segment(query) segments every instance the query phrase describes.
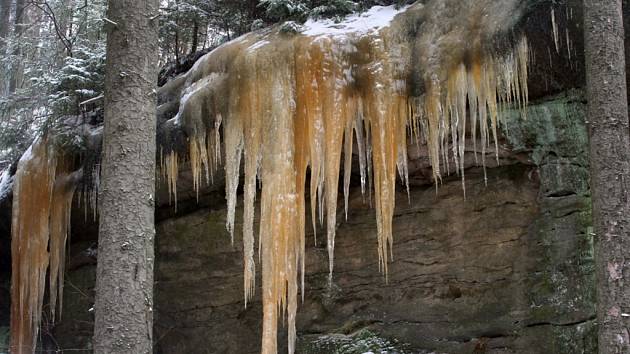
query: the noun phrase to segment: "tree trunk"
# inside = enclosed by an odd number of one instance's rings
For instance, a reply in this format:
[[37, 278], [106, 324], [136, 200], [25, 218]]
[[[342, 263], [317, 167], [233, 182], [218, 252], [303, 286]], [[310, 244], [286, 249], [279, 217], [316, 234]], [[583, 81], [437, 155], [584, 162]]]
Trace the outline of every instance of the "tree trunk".
[[19, 44], [19, 40], [22, 35], [24, 31], [25, 4], [25, 0], [16, 0], [15, 5], [14, 31], [14, 35], [16, 42], [16, 44], [12, 54], [14, 57], [14, 63], [11, 68], [9, 83], [9, 93], [13, 93], [19, 86], [21, 76], [22, 66], [21, 61], [16, 58], [21, 55], [21, 49]]
[[100, 214], [95, 313], [94, 353], [152, 353], [153, 289], [155, 164], [156, 110], [156, 91], [158, 67], [158, 0], [109, 0], [107, 16], [108, 21], [107, 52], [105, 82], [105, 119], [99, 205]]
[[590, 161], [594, 232], [596, 237], [595, 246], [598, 302], [597, 306], [599, 330], [599, 352], [607, 354], [614, 353], [630, 353], [630, 336], [628, 326], [630, 306], [630, 137], [625, 78], [624, 37], [621, 0], [584, 0], [584, 6], [586, 65], [590, 146]]
[[180, 52], [179, 43], [179, 29], [177, 28], [175, 32], [175, 43], [174, 52], [175, 56], [176, 68], [179, 68], [180, 63], [179, 56], [179, 50]]
[[[60, 39], [56, 42], [60, 52], [60, 59], [63, 60], [67, 57], [73, 57], [72, 48], [73, 24], [73, 1], [69, 0], [62, 0], [59, 5], [60, 9], [59, 10], [58, 18], [60, 31], [62, 32], [65, 39]], [[62, 41], [66, 41], [66, 43], [62, 43]]]
[[4, 49], [6, 46], [6, 40], [8, 36], [10, 27], [10, 13], [12, 1], [10, 0], [0, 0], [0, 55], [4, 55]]
[[[0, 0], [0, 57], [4, 57], [6, 53], [7, 41], [9, 36], [10, 30], [10, 16], [12, 1], [10, 0]], [[9, 76], [9, 70], [3, 66], [0, 70], [0, 97], [5, 95], [8, 88], [6, 77], [7, 79]]]
[[192, 43], [191, 46], [190, 54], [194, 54], [197, 50], [198, 42], [198, 30], [199, 32], [198, 20], [195, 18], [193, 21]]
[[175, 1], [176, 7], [175, 29], [175, 52], [176, 70], [178, 70], [180, 65], [179, 55], [180, 51], [179, 40], [179, 1], [177, 0]]

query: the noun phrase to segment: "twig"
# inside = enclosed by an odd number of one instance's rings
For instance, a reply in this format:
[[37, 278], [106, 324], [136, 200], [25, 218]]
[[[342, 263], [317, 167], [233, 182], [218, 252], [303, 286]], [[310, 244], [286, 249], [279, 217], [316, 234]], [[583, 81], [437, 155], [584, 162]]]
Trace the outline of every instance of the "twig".
[[61, 30], [58, 25], [57, 19], [53, 10], [50, 6], [47, 1], [39, 2], [35, 1], [31, 1], [30, 3], [40, 9], [43, 13], [47, 15], [52, 22], [57, 36], [60, 40], [68, 52], [68, 56], [72, 57], [72, 44]]
[[117, 27], [118, 25], [117, 23], [105, 17], [104, 17], [101, 19], [105, 22]]
[[102, 94], [98, 96], [87, 100], [79, 103], [79, 107], [80, 107], [87, 104], [92, 103], [101, 99], [104, 98], [104, 95]]

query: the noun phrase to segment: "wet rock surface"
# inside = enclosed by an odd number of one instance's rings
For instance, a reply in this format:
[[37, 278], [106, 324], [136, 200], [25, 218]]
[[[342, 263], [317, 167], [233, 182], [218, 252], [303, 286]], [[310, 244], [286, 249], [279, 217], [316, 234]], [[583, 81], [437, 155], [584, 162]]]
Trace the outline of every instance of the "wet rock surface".
[[[394, 224], [394, 248], [387, 281], [379, 271], [374, 213], [362, 196], [358, 185], [352, 185], [347, 221], [340, 207], [335, 254], [335, 271], [332, 285], [328, 282], [327, 255], [323, 230], [318, 230], [316, 243], [312, 231], [307, 236], [306, 294], [298, 310], [298, 353], [357, 353], [371, 352], [427, 353], [596, 353], [595, 301], [584, 114], [584, 104], [579, 93], [571, 93], [531, 105], [527, 119], [516, 121], [517, 112], [508, 114], [502, 149], [501, 166], [488, 168], [486, 186], [482, 168], [470, 167], [466, 172], [466, 200], [458, 176], [447, 177], [438, 188], [423, 182], [412, 185], [409, 195], [399, 187]], [[210, 189], [201, 196], [200, 206], [170, 215], [165, 211], [157, 227], [155, 307], [155, 352], [161, 353], [259, 353], [261, 324], [260, 287], [252, 304], [244, 308], [242, 248], [239, 232], [233, 246], [225, 229], [226, 210], [219, 191]], [[67, 278], [63, 319], [53, 332], [61, 348], [90, 348], [94, 270], [93, 262], [78, 262]], [[91, 246], [89, 240], [74, 244], [72, 256], [78, 257]], [[282, 331], [278, 342], [284, 351], [287, 335]], [[237, 231], [241, 225], [242, 209], [237, 210]]]

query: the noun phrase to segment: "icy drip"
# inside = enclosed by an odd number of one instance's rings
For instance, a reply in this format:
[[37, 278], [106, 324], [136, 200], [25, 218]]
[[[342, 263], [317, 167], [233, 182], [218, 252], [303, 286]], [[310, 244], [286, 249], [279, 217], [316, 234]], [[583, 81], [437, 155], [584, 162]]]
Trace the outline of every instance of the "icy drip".
[[[466, 140], [472, 138], [472, 153], [485, 169], [486, 155], [492, 144], [498, 161], [497, 129], [502, 106], [512, 105], [524, 108], [528, 101], [527, 72], [530, 55], [525, 38], [499, 56], [482, 48], [481, 41], [498, 21], [510, 16], [510, 1], [453, 1], [474, 11], [464, 11], [471, 21], [461, 21], [445, 35], [429, 16], [417, 38], [404, 37], [417, 18], [402, 19], [387, 28], [396, 12], [393, 8], [375, 8], [364, 15], [352, 16], [346, 24], [307, 24], [305, 34], [290, 35], [275, 29], [249, 34], [222, 46], [198, 61], [188, 74], [176, 121], [188, 136], [188, 159], [197, 196], [204, 182], [211, 182], [222, 159], [219, 130], [223, 127], [228, 215], [226, 225], [233, 239], [241, 160], [244, 160], [244, 211], [243, 226], [245, 302], [250, 301], [255, 289], [254, 228], [257, 181], [261, 182], [259, 240], [259, 255], [262, 265], [263, 330], [262, 353], [276, 353], [278, 317], [287, 318], [289, 352], [293, 354], [296, 335], [295, 322], [299, 282], [304, 296], [304, 275], [307, 192], [310, 198], [312, 226], [316, 233], [316, 219], [326, 226], [330, 274], [332, 278], [340, 169], [343, 162], [344, 211], [348, 214], [350, 173], [356, 139], [362, 193], [368, 192], [367, 202], [375, 206], [379, 267], [387, 278], [393, 243], [392, 221], [395, 207], [397, 172], [408, 191], [407, 140], [426, 144], [436, 186], [453, 168], [464, 179]], [[41, 138], [21, 160], [14, 180], [13, 242], [12, 341], [16, 353], [32, 351], [41, 315], [46, 269], [51, 265], [51, 292], [61, 304], [64, 249], [68, 230], [69, 210], [74, 188], [67, 166]], [[160, 163], [170, 198], [177, 200], [178, 167], [186, 161], [170, 150]], [[410, 12], [443, 11], [445, 2], [435, 1], [414, 5]], [[505, 12], [487, 23], [486, 5]], [[417, 97], [410, 96], [413, 81], [422, 81]], [[410, 52], [419, 48], [413, 60]], [[98, 180], [98, 169], [91, 175]]]
[[54, 322], [57, 308], [60, 319], [62, 312], [62, 307], [66, 245], [70, 229], [72, 202], [76, 186], [75, 174], [71, 173], [71, 165], [68, 159], [62, 157], [58, 159], [56, 176], [53, 190], [50, 215], [50, 242], [49, 246], [50, 256], [50, 263], [49, 272], [50, 276], [49, 283], [52, 320]]
[[[254, 205], [256, 197], [256, 183], [262, 154], [261, 147], [262, 122], [258, 116], [262, 109], [255, 85], [258, 80], [256, 72], [255, 56], [248, 54], [242, 57], [243, 67], [247, 70], [249, 75], [247, 80], [242, 80], [240, 86], [240, 100], [236, 102], [243, 117], [241, 125], [244, 132], [242, 136], [244, 157], [244, 224], [243, 228], [244, 290], [245, 306], [253, 296], [255, 289], [254, 237], [254, 222], [255, 214]], [[232, 176], [237, 187], [239, 175]]]
[[69, 230], [71, 205], [76, 185], [76, 173], [70, 173], [70, 163], [62, 156], [58, 156], [45, 138], [38, 138], [19, 161], [15, 177], [12, 218], [12, 277], [11, 300], [11, 353], [32, 353], [35, 349], [41, 318], [47, 271], [49, 272], [49, 285], [51, 315], [53, 322], [56, 314], [61, 315], [65, 257], [65, 248]]
[[[522, 108], [527, 104], [527, 72], [529, 51], [526, 39], [515, 43], [513, 50], [501, 56], [482, 50], [479, 40], [465, 53], [450, 56], [423, 76], [424, 94], [419, 97], [409, 97], [410, 64], [408, 44], [396, 40], [390, 31], [384, 29], [358, 34], [317, 32], [311, 36], [298, 35], [290, 36], [273, 32], [253, 33], [219, 48], [201, 60], [188, 75], [188, 87], [182, 99], [179, 118], [189, 136], [189, 153], [195, 189], [199, 190], [204, 173], [211, 177], [220, 159], [219, 127], [223, 126], [225, 149], [226, 197], [228, 206], [227, 228], [233, 238], [237, 194], [242, 158], [244, 171], [244, 210], [243, 227], [244, 297], [247, 305], [255, 289], [254, 228], [257, 181], [261, 182], [259, 239], [258, 244], [262, 268], [263, 328], [262, 353], [276, 353], [277, 319], [287, 317], [289, 353], [293, 353], [296, 333], [295, 320], [299, 283], [304, 296], [304, 273], [307, 194], [310, 198], [310, 214], [314, 235], [317, 220], [326, 225], [327, 244], [331, 280], [333, 272], [339, 177], [343, 165], [344, 212], [348, 213], [350, 174], [355, 142], [360, 171], [362, 192], [368, 192], [367, 201], [375, 207], [379, 267], [387, 278], [392, 257], [393, 235], [392, 225], [396, 196], [396, 175], [408, 187], [407, 147], [409, 142], [426, 143], [436, 186], [444, 173], [454, 171], [461, 175], [463, 188], [467, 137], [473, 141], [472, 152], [484, 169], [488, 152], [491, 147], [498, 162], [497, 130], [501, 107], [512, 104]], [[167, 175], [176, 177], [177, 169], [167, 168]]]
[[162, 175], [162, 179], [167, 185], [169, 201], [169, 205], [174, 204], [174, 208], [177, 213], [177, 182], [179, 171], [179, 167], [178, 154], [176, 151], [172, 151], [167, 153], [166, 157], [162, 157], [160, 166], [160, 170]]
[[[450, 142], [453, 146], [452, 155], [457, 172], [461, 175], [464, 183], [464, 160], [466, 149], [466, 116], [472, 126], [470, 137], [473, 141], [473, 153], [477, 159], [479, 142], [481, 146], [481, 165], [485, 168], [486, 151], [492, 140], [495, 156], [498, 163], [498, 152], [497, 131], [500, 120], [500, 106], [517, 105], [524, 113], [524, 108], [528, 103], [528, 91], [527, 84], [529, 59], [530, 55], [527, 41], [524, 37], [516, 45], [514, 51], [503, 58], [495, 58], [489, 54], [475, 59], [468, 68], [462, 63], [455, 66], [447, 76], [445, 93], [439, 95], [431, 92], [434, 86], [430, 86], [429, 94], [425, 95], [425, 101], [418, 104], [424, 105], [424, 125], [428, 126], [428, 138], [429, 152], [432, 162], [438, 159], [437, 151], [443, 148], [435, 141], [441, 136], [450, 136]], [[440, 178], [440, 171], [434, 168], [434, 176]], [[439, 133], [434, 130], [435, 126], [444, 131]], [[478, 134], [481, 139], [477, 141]]]
[[89, 215], [92, 217], [92, 221], [97, 222], [98, 220], [98, 200], [100, 177], [100, 164], [94, 164], [89, 171], [89, 175], [83, 177], [85, 182], [77, 192], [78, 193], [77, 202], [77, 207], [82, 207], [85, 220], [87, 223]]
[[556, 51], [559, 55], [560, 52], [559, 33], [559, 31], [558, 26], [556, 20], [555, 12], [555, 8], [552, 8], [550, 12], [551, 19], [552, 25], [552, 31], [554, 43]]
[[244, 142], [244, 133], [242, 123], [241, 115], [232, 115], [224, 124], [225, 159], [226, 189], [227, 209], [228, 213], [227, 217], [226, 228], [230, 234], [232, 245], [234, 241], [234, 223], [236, 203], [236, 195], [239, 183], [241, 158]]

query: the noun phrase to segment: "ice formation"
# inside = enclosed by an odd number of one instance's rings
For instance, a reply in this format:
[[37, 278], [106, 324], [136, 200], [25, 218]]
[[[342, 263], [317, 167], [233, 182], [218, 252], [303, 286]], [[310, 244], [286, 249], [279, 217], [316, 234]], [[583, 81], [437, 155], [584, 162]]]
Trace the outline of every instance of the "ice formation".
[[178, 177], [179, 169], [178, 155], [176, 151], [173, 151], [168, 153], [165, 158], [162, 154], [161, 159], [160, 170], [162, 173], [162, 178], [167, 184], [169, 200], [169, 204], [175, 203], [174, 204], [175, 211], [177, 211], [177, 181]]
[[12, 190], [13, 176], [10, 175], [10, 168], [6, 168], [6, 169], [1, 172], [3, 173], [0, 173], [0, 200], [4, 199], [9, 192]]
[[45, 136], [36, 140], [19, 161], [13, 187], [12, 234], [11, 327], [10, 353], [33, 353], [36, 347], [36, 341], [40, 323], [46, 283], [47, 270], [48, 278], [51, 315], [53, 322], [56, 314], [61, 314], [66, 243], [69, 229], [71, 205], [79, 172], [72, 172], [70, 160], [58, 153]]
[[[219, 127], [223, 131], [228, 218], [226, 226], [233, 240], [235, 214], [242, 156], [244, 173], [244, 297], [247, 305], [255, 290], [254, 233], [254, 205], [257, 195], [257, 180], [261, 185], [260, 199], [259, 250], [262, 266], [263, 327], [262, 353], [275, 353], [278, 317], [287, 316], [289, 353], [293, 353], [296, 336], [295, 320], [299, 288], [304, 295], [304, 273], [307, 200], [314, 233], [317, 221], [326, 225], [330, 275], [332, 280], [339, 182], [342, 163], [344, 174], [342, 179], [346, 216], [353, 152], [358, 156], [362, 188], [375, 208], [379, 265], [387, 277], [393, 241], [392, 222], [398, 173], [403, 184], [408, 184], [407, 147], [410, 139], [427, 144], [436, 185], [444, 173], [457, 172], [463, 178], [467, 134], [472, 141], [476, 159], [479, 154], [482, 166], [490, 147], [497, 153], [497, 130], [502, 105], [526, 106], [528, 97], [527, 73], [530, 56], [527, 40], [523, 37], [511, 38], [500, 51], [488, 44], [491, 38], [512, 28], [520, 11], [520, 1], [471, 1], [436, 0], [406, 8], [378, 7], [340, 23], [307, 21], [301, 33], [288, 33], [278, 28], [248, 34], [222, 46], [200, 59], [188, 73], [176, 120], [189, 137], [189, 155], [195, 190], [199, 190], [204, 172], [206, 183], [220, 161]], [[169, 191], [176, 191], [177, 161], [165, 163]]]
[[[304, 296], [307, 203], [314, 233], [317, 221], [325, 223], [330, 275], [332, 281], [340, 172], [346, 216], [353, 155], [358, 161], [362, 190], [375, 210], [379, 267], [387, 278], [393, 243], [392, 220], [394, 213], [397, 177], [408, 188], [407, 148], [410, 142], [426, 143], [436, 186], [444, 174], [458, 173], [464, 182], [464, 157], [469, 144], [483, 167], [489, 150], [498, 151], [497, 130], [503, 105], [526, 106], [528, 98], [527, 78], [530, 55], [527, 39], [513, 31], [524, 2], [516, 0], [433, 0], [403, 8], [376, 7], [364, 14], [351, 16], [343, 23], [308, 21], [300, 34], [287, 31], [281, 26], [248, 34], [207, 53], [186, 75], [178, 115], [171, 121], [187, 134], [188, 154], [168, 146], [161, 148], [160, 167], [172, 201], [176, 207], [179, 164], [189, 162], [197, 195], [204, 184], [210, 183], [221, 164], [225, 170], [228, 213], [226, 225], [233, 242], [238, 189], [242, 170], [244, 175], [243, 226], [245, 304], [253, 297], [255, 286], [255, 201], [260, 192], [260, 211], [258, 251], [262, 268], [263, 323], [262, 354], [276, 354], [278, 317], [287, 318], [289, 353], [294, 353], [298, 291]], [[33, 351], [41, 314], [46, 272], [49, 265], [51, 304], [61, 303], [64, 252], [74, 185], [69, 163], [42, 137], [20, 161], [14, 181], [13, 232], [12, 353]], [[95, 188], [85, 198], [96, 204]], [[98, 184], [98, 168], [91, 173]]]

